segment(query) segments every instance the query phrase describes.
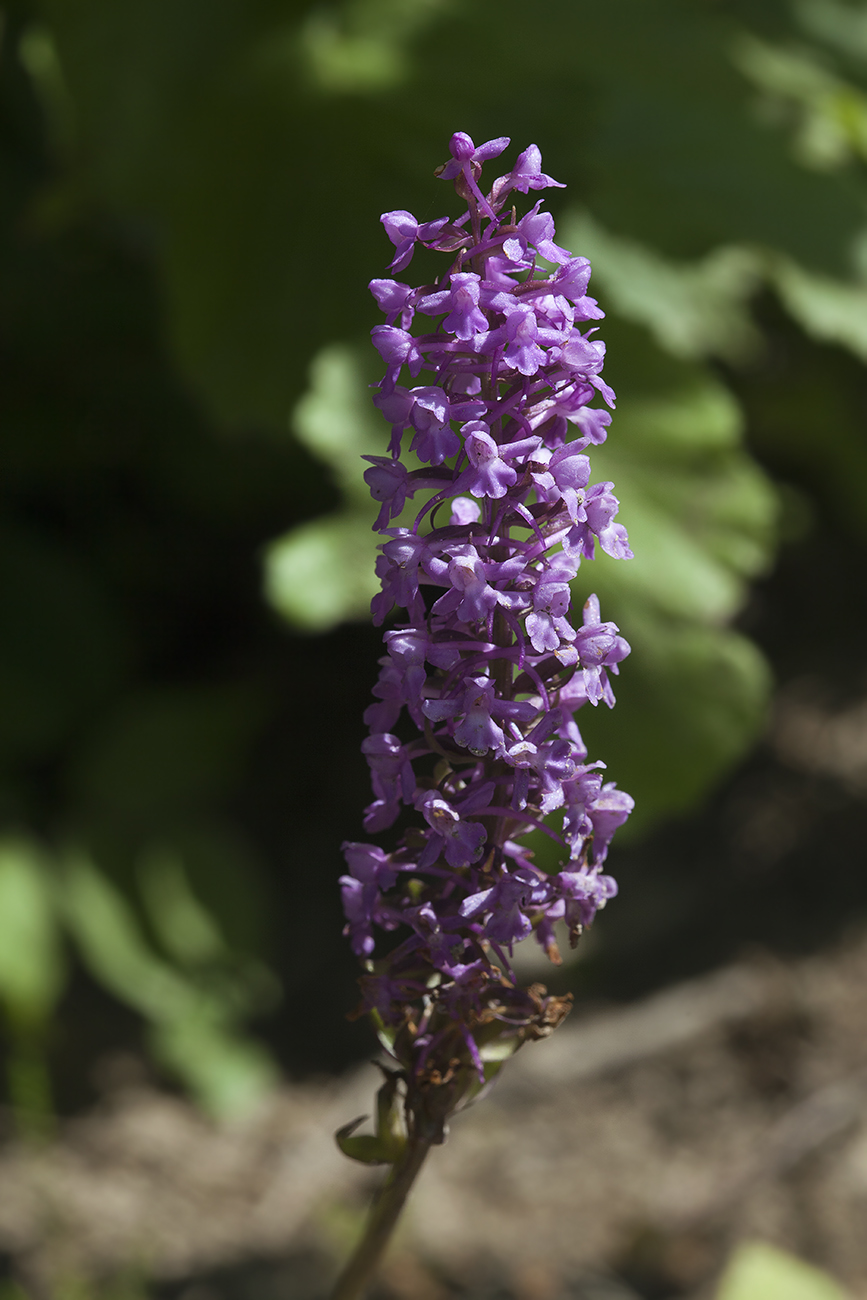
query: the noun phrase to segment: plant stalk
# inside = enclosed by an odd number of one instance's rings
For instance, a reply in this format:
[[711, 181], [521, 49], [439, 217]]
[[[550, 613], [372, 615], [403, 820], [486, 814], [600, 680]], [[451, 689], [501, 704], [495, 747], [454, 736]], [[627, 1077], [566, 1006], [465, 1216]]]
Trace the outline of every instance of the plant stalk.
[[392, 1167], [390, 1174], [374, 1201], [363, 1235], [339, 1277], [331, 1294], [330, 1300], [362, 1300], [372, 1281], [387, 1247], [408, 1195], [432, 1144], [422, 1136], [409, 1137], [402, 1156]]

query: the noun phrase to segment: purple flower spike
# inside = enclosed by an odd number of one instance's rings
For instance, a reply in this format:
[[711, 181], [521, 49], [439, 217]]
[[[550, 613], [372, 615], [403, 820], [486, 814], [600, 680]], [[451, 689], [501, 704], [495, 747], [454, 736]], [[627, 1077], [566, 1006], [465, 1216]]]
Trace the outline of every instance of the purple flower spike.
[[[506, 137], [479, 145], [460, 131], [451, 138], [449, 162], [437, 170], [467, 205], [464, 214], [420, 224], [405, 210], [385, 214], [381, 221], [395, 250], [390, 271], [407, 268], [417, 243], [450, 257], [436, 283], [419, 288], [385, 277], [369, 286], [386, 320], [371, 333], [386, 369], [374, 402], [391, 428], [390, 456], [368, 455], [364, 478], [381, 508], [374, 527], [383, 535], [376, 569], [382, 586], [371, 607], [376, 624], [392, 617], [363, 745], [374, 791], [364, 828], [390, 836], [391, 851], [365, 844], [344, 845], [348, 870], [340, 882], [351, 945], [365, 963], [362, 1007], [394, 1032], [389, 1047], [404, 1085], [408, 1123], [442, 1135], [447, 1115], [495, 1072], [487, 1046], [495, 1043], [497, 1060], [528, 1039], [546, 1036], [568, 1011], [568, 1001], [519, 985], [509, 959], [514, 945], [532, 934], [556, 962], [555, 922], [565, 921], [574, 942], [617, 888], [602, 870], [613, 834], [629, 815], [633, 802], [590, 761], [574, 716], [579, 707], [615, 702], [609, 678], [630, 651], [615, 624], [603, 620], [597, 598], [582, 592], [583, 624], [574, 627], [572, 584], [598, 546], [615, 559], [631, 556], [612, 483], [593, 481], [590, 453], [607, 435], [612, 416], [592, 403], [600, 396], [612, 408], [615, 396], [601, 376], [606, 348], [587, 324], [603, 317], [588, 291], [591, 264], [556, 244], [554, 222], [539, 200], [519, 219], [506, 206], [511, 196], [560, 185], [542, 171], [540, 151], [532, 144], [485, 195], [480, 187], [483, 165], [507, 148]], [[559, 860], [539, 867], [521, 841], [540, 826], [558, 846]], [[411, 529], [393, 523], [410, 497], [423, 497]], [[376, 956], [381, 934], [397, 930], [404, 937], [389, 953]], [[405, 464], [406, 430], [422, 469]]]

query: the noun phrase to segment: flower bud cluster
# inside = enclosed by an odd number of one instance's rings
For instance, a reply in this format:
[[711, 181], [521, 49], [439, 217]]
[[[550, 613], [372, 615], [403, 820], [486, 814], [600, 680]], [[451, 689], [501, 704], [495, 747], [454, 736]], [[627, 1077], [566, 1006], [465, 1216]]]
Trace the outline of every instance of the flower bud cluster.
[[[376, 835], [400, 823], [404, 831], [390, 852], [371, 843], [344, 844], [348, 873], [341, 880], [351, 946], [366, 964], [362, 1005], [387, 1029], [408, 1079], [441, 1085], [474, 1070], [481, 1081], [500, 1040], [543, 1036], [566, 1014], [565, 1000], [546, 997], [543, 986], [521, 989], [511, 967], [512, 945], [532, 934], [556, 962], [555, 921], [564, 920], [573, 942], [617, 888], [602, 869], [613, 833], [633, 808], [630, 797], [602, 779], [602, 762], [590, 762], [573, 714], [583, 705], [615, 704], [610, 678], [630, 649], [590, 595], [577, 628], [570, 620], [571, 581], [598, 547], [617, 559], [631, 556], [610, 482], [592, 483], [588, 449], [604, 441], [611, 416], [595, 400], [614, 406], [614, 395], [601, 376], [605, 345], [593, 336], [602, 312], [587, 293], [591, 264], [554, 243], [554, 222], [538, 200], [519, 220], [510, 197], [559, 185], [541, 171], [540, 151], [533, 145], [483, 194], [481, 165], [505, 151], [506, 137], [476, 146], [459, 132], [450, 141], [451, 160], [437, 170], [467, 203], [462, 217], [419, 223], [405, 210], [381, 218], [395, 251], [389, 272], [403, 272], [419, 246], [451, 256], [450, 269], [434, 283], [415, 288], [390, 277], [369, 285], [387, 320], [371, 332], [386, 369], [374, 402], [392, 428], [388, 456], [369, 456], [365, 479], [380, 508], [375, 527], [382, 535], [373, 619], [379, 625], [398, 608], [400, 621], [384, 633], [385, 649], [363, 749], [371, 770], [374, 799], [366, 811], [365, 829]], [[560, 871], [541, 870], [521, 840], [534, 827], [545, 830], [560, 846]], [[374, 960], [375, 930], [399, 931], [400, 942], [387, 956]], [[420, 508], [410, 525], [395, 522], [418, 495]], [[402, 458], [408, 450], [421, 465], [411, 469]]]

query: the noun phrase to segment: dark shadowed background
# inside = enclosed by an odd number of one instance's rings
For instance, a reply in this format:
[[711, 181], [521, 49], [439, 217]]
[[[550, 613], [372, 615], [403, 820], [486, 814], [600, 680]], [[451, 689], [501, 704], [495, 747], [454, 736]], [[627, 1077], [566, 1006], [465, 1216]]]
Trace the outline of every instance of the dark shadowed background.
[[599, 919], [584, 957], [549, 981], [590, 1007], [624, 1000], [756, 948], [801, 955], [838, 937], [867, 915], [867, 689], [864, 582], [867, 529], [867, 7], [852, 0], [553, 0], [538, 11], [516, 0], [18, 0], [0, 4], [0, 979], [8, 1105], [20, 1130], [39, 1132], [91, 1104], [111, 1068], [140, 1068], [220, 1116], [244, 1112], [280, 1074], [299, 1080], [342, 1068], [372, 1050], [367, 1028], [347, 1021], [356, 966], [339, 931], [340, 841], [358, 837], [369, 786], [359, 747], [380, 641], [366, 620], [375, 546], [360, 454], [382, 450], [383, 430], [365, 388], [378, 374], [366, 333], [380, 318], [365, 286], [391, 260], [379, 213], [405, 207], [423, 221], [458, 210], [450, 187], [433, 178], [453, 131], [513, 138], [507, 161], [533, 141], [564, 190], [549, 191], [560, 243], [591, 257], [618, 411], [594, 475], [615, 480], [636, 560], [581, 569], [581, 600], [593, 589], [634, 648], [619, 680], [617, 710], [588, 718], [585, 737], [638, 806], [610, 861], [622, 895]]

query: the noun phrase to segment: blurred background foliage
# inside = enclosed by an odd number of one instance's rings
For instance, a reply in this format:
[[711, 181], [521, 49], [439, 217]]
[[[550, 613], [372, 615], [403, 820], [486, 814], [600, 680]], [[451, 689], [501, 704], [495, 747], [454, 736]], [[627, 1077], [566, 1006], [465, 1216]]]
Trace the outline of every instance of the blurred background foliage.
[[94, 1062], [108, 1051], [141, 1051], [219, 1114], [245, 1107], [283, 1069], [334, 1068], [369, 1047], [364, 1028], [342, 1024], [354, 978], [336, 900], [340, 839], [357, 837], [369, 791], [358, 747], [380, 639], [365, 623], [375, 546], [359, 457], [385, 443], [366, 386], [378, 377], [366, 335], [378, 317], [365, 287], [391, 257], [378, 214], [405, 207], [424, 220], [455, 210], [455, 196], [431, 176], [454, 129], [540, 144], [547, 169], [569, 187], [551, 194], [561, 242], [592, 259], [618, 406], [612, 441], [595, 457], [595, 477], [615, 479], [637, 559], [581, 570], [581, 598], [595, 589], [634, 647], [620, 679], [618, 710], [587, 718], [587, 740], [639, 804], [625, 868], [635, 902], [611, 911], [610, 969], [587, 977], [608, 993], [663, 911], [691, 925], [702, 908], [700, 871], [685, 889], [629, 867], [670, 857], [670, 818], [696, 810], [760, 736], [772, 686], [821, 659], [845, 676], [864, 628], [862, 604], [828, 605], [861, 571], [867, 520], [867, 8], [861, 0], [550, 0], [537, 27], [518, 0], [8, 0], [0, 5], [0, 360], [2, 401], [0, 559], [4, 634], [0, 640], [0, 997], [5, 1013], [11, 1096], [24, 1125], [44, 1129], [53, 1111], [88, 1099]]

